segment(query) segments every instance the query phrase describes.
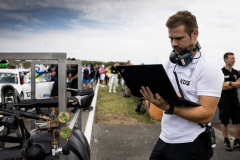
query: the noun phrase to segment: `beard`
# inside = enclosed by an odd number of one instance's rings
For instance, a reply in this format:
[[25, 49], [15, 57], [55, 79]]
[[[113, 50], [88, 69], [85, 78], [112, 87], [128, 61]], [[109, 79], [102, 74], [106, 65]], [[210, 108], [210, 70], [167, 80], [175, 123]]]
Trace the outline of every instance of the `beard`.
[[173, 48], [177, 54], [183, 51], [184, 50], [186, 49], [179, 47], [175, 47]]
[[[191, 52], [193, 50], [194, 46], [195, 45], [190, 43], [188, 46], [189, 47], [183, 48], [178, 46], [174, 47], [173, 48], [177, 54], [185, 50], [187, 50]], [[190, 42], [191, 42], [191, 41], [190, 40]]]

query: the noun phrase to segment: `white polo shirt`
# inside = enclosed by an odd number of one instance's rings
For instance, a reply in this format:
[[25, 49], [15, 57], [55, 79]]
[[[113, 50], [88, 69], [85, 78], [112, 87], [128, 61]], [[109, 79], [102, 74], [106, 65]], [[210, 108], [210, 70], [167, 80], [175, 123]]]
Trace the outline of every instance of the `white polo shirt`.
[[[189, 100], [196, 103], [200, 103], [199, 102], [198, 96], [206, 96], [219, 97], [221, 96], [222, 86], [224, 79], [221, 69], [218, 65], [214, 59], [208, 56], [204, 52], [202, 48], [194, 57], [195, 58], [199, 57], [201, 51], [201, 56], [199, 59], [195, 59], [187, 66], [181, 66], [177, 65], [175, 69], [178, 77], [179, 83], [185, 99]], [[162, 130], [160, 135], [160, 139], [167, 143], [182, 143], [193, 142], [198, 136], [200, 134], [206, 130], [197, 123], [186, 120], [173, 114], [174, 115], [163, 114], [162, 123]], [[176, 64], [174, 64], [169, 60], [164, 67], [175, 90], [179, 92], [179, 91], [173, 71]]]

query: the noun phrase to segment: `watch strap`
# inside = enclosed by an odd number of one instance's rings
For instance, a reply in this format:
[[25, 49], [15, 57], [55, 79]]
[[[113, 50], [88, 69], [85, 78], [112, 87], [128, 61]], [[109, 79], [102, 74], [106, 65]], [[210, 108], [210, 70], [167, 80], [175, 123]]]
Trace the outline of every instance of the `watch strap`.
[[169, 109], [163, 113], [173, 115], [174, 107], [174, 103], [169, 102], [168, 104], [170, 105]]

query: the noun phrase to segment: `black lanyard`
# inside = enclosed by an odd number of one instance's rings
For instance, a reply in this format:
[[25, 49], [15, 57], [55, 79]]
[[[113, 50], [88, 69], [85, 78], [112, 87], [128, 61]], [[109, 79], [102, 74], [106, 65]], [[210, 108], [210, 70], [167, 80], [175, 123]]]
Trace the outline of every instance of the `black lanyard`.
[[[177, 83], [178, 88], [182, 98], [185, 99], [182, 91], [180, 86], [177, 74], [175, 70], [176, 66], [176, 64], [173, 71], [175, 78], [175, 79]], [[205, 126], [203, 124], [198, 123], [203, 129]]]

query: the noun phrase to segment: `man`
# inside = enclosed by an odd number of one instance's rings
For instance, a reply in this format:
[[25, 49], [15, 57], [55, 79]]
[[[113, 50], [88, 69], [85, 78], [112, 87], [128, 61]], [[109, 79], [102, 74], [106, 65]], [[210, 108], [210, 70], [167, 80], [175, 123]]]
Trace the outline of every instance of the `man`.
[[95, 69], [93, 64], [91, 64], [90, 73], [91, 71], [89, 81], [90, 85], [89, 83], [89, 88], [93, 88], [93, 82], [95, 78], [96, 73], [96, 69]]
[[102, 65], [99, 65], [99, 70], [98, 68], [99, 74], [99, 76], [100, 84], [102, 84], [101, 75]]
[[104, 85], [105, 75], [105, 71], [106, 71], [104, 67], [104, 65], [101, 66], [100, 76], [101, 84], [102, 84], [101, 87], [107, 87]]
[[[51, 93], [51, 97], [57, 97], [58, 95], [58, 65], [55, 65], [55, 67], [52, 73], [53, 78], [54, 76], [54, 81], [55, 81], [52, 88]], [[71, 78], [71, 74], [70, 69], [67, 65], [66, 68], [67, 74], [67, 78], [71, 79], [69, 78]], [[55, 112], [55, 107], [52, 107], [52, 112], [48, 115], [53, 116], [55, 116], [56, 110]]]
[[[199, 107], [182, 107], [166, 101], [158, 94], [153, 95], [149, 87], [144, 87], [139, 91], [143, 94], [143, 98], [148, 100], [155, 105], [165, 111], [162, 118], [161, 127], [162, 131], [150, 157], [150, 160], [171, 159], [183, 160], [190, 159], [196, 159], [203, 160], [210, 159], [213, 153], [213, 149], [207, 147], [205, 138], [206, 130], [205, 124], [211, 122], [221, 95], [221, 91], [223, 80], [223, 76], [220, 69], [214, 59], [207, 56], [200, 46], [197, 39], [199, 34], [197, 21], [195, 16], [188, 11], [180, 11], [169, 18], [166, 24], [173, 49], [174, 49], [173, 54], [175, 59], [168, 60], [165, 66], [166, 72], [174, 88], [178, 92], [182, 91], [182, 97], [200, 105]], [[175, 78], [173, 71], [175, 71], [178, 78]], [[185, 55], [189, 58], [184, 59]], [[203, 127], [199, 126], [203, 124]]]
[[19, 67], [18, 65], [17, 69], [24, 69], [23, 65], [21, 64], [23, 63], [19, 63]]
[[95, 71], [96, 69], [95, 73], [96, 83], [97, 85], [99, 77], [100, 76], [99, 72], [99, 68], [97, 64], [96, 65]]
[[[71, 88], [78, 89], [78, 65], [76, 64], [71, 64], [71, 69], [70, 67], [71, 72], [70, 87]], [[75, 96], [78, 94], [75, 92], [71, 92], [71, 96]], [[73, 61], [76, 61], [76, 59], [74, 58], [70, 59]]]
[[221, 128], [223, 133], [224, 143], [225, 150], [230, 151], [232, 150], [229, 139], [228, 140], [229, 124], [228, 126], [230, 117], [233, 125], [236, 125], [235, 130], [235, 138], [233, 148], [239, 150], [240, 150], [240, 146], [239, 142], [240, 136], [240, 106], [238, 97], [237, 88], [240, 88], [240, 75], [238, 71], [232, 68], [232, 66], [234, 66], [235, 61], [235, 57], [233, 53], [229, 52], [228, 52], [224, 54], [225, 67], [221, 68], [224, 75], [224, 80], [225, 80], [222, 87], [222, 93], [221, 98], [218, 105], [219, 109], [219, 118], [221, 121]]
[[[74, 64], [71, 64], [71, 70], [70, 68], [71, 72], [70, 87], [70, 88], [77, 89], [78, 89], [78, 65]], [[77, 93], [75, 92], [71, 92], [71, 96], [77, 96]], [[77, 109], [78, 108], [75, 108], [71, 110], [74, 114], [75, 113]], [[74, 58], [70, 59], [73, 61], [76, 61], [76, 59]]]
[[114, 85], [113, 88], [113, 92], [116, 93], [116, 88], [118, 85], [118, 69], [116, 68], [117, 64], [116, 62], [114, 65], [114, 66], [111, 67], [111, 77], [109, 83], [109, 93], [111, 93], [112, 89], [112, 85]]
[[88, 88], [89, 78], [90, 73], [91, 73], [90, 69], [89, 69], [87, 64], [86, 63], [82, 71], [83, 75], [83, 86], [86, 90]]

